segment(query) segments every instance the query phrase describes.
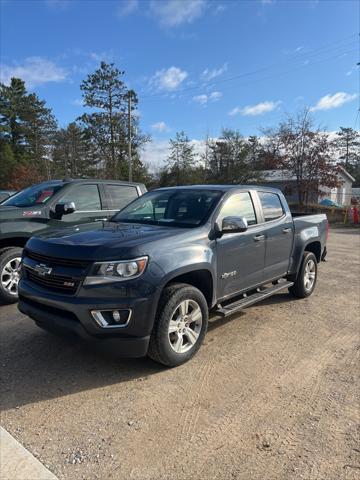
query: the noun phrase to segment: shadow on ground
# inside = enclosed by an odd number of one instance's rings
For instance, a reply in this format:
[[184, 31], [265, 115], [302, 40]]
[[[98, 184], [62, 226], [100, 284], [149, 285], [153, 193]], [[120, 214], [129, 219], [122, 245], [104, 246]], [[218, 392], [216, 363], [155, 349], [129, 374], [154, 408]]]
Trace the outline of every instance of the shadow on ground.
[[6, 410], [30, 403], [41, 401], [86, 390], [147, 377], [162, 372], [164, 368], [149, 359], [123, 359], [115, 352], [104, 353], [94, 349], [85, 343], [73, 337], [68, 338], [58, 337], [37, 328], [23, 317], [16, 325], [18, 332], [5, 332], [2, 325], [1, 342], [1, 379], [0, 384], [2, 409]]
[[[72, 336], [59, 337], [41, 330], [33, 324], [31, 320], [16, 312], [16, 306], [1, 307], [0, 324], [1, 331], [0, 360], [2, 374], [0, 383], [2, 408], [5, 410], [28, 404], [96, 388], [144, 378], [163, 372], [165, 368], [147, 358], [137, 359], [124, 359], [115, 351], [104, 352], [94, 345], [90, 345]], [[226, 318], [212, 317], [209, 326], [209, 331], [213, 331], [241, 318], [246, 327], [246, 310]], [[262, 302], [262, 306], [288, 302], [295, 299], [287, 293], [276, 295]]]

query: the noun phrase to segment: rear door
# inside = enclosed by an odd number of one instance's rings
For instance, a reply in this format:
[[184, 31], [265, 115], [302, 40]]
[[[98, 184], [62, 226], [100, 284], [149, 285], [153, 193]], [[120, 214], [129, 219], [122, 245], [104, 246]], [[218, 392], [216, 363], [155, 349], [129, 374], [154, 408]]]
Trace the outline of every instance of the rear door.
[[273, 191], [258, 190], [257, 193], [262, 213], [262, 226], [263, 232], [266, 238], [265, 264], [264, 271], [264, 280], [270, 280], [283, 275], [287, 273], [293, 243], [294, 227], [291, 214], [289, 210], [283, 204], [279, 195]]
[[126, 206], [131, 202], [140, 196], [137, 187], [134, 185], [112, 184], [102, 183], [103, 194], [106, 200], [107, 215], [111, 216]]
[[265, 257], [265, 238], [258, 223], [258, 217], [250, 191], [238, 191], [227, 198], [221, 208], [216, 218], [216, 222], [221, 230], [223, 217], [232, 216], [237, 216], [246, 217], [248, 224], [248, 230], [241, 233], [226, 233], [216, 240], [217, 258], [217, 298], [219, 299], [227, 297], [256, 285], [262, 282]]

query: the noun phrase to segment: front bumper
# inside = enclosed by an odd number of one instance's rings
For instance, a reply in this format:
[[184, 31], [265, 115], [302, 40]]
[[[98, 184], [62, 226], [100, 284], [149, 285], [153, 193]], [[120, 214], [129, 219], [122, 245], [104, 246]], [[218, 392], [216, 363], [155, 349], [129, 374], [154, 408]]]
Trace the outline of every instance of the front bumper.
[[[81, 289], [76, 296], [55, 294], [39, 287], [23, 278], [19, 285], [19, 300], [18, 307], [21, 312], [29, 316], [42, 328], [56, 332], [71, 332], [88, 341], [100, 341], [107, 345], [114, 344], [118, 353], [128, 357], [140, 357], [146, 355], [156, 309], [156, 292], [147, 296], [139, 296], [139, 280], [130, 282], [121, 293], [118, 286], [108, 286], [98, 285]], [[104, 328], [97, 323], [90, 312], [94, 310], [131, 310], [131, 320], [126, 324], [118, 327]]]

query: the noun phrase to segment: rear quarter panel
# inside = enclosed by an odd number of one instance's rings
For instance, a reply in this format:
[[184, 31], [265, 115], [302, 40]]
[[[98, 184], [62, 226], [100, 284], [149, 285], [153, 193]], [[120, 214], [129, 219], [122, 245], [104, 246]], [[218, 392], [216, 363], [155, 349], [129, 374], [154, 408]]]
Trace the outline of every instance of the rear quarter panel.
[[304, 252], [309, 244], [315, 242], [319, 242], [321, 247], [321, 253], [322, 253], [326, 244], [327, 228], [327, 218], [325, 214], [316, 214], [312, 215], [307, 215], [297, 216], [293, 219], [294, 225], [294, 243], [290, 268], [290, 273], [297, 273], [300, 267], [302, 257]]

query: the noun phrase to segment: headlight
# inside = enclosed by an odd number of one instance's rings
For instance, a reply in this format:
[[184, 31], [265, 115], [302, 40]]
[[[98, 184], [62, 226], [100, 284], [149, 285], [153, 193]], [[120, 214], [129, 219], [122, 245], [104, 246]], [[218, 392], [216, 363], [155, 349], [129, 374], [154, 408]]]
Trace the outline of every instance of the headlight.
[[139, 277], [144, 271], [148, 261], [148, 257], [143, 257], [131, 260], [99, 262], [96, 262], [93, 266], [90, 272], [84, 281], [85, 285], [122, 281]]

